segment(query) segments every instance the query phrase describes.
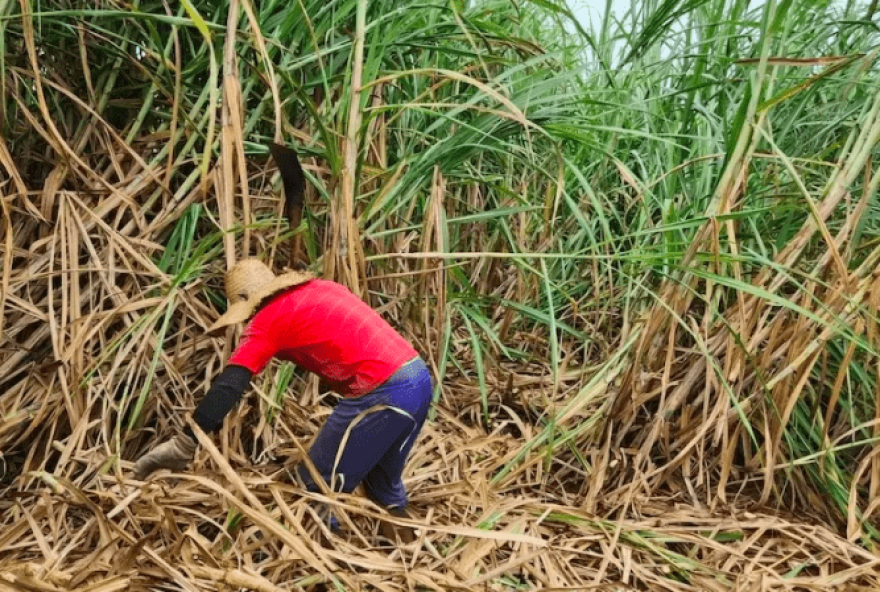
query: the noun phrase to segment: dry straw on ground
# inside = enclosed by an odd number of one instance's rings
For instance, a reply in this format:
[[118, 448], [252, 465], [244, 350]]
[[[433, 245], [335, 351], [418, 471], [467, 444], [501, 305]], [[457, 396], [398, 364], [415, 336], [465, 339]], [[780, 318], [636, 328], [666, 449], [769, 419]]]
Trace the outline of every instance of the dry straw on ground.
[[[222, 453], [207, 439], [191, 473], [161, 476], [146, 485], [125, 479], [130, 462], [124, 462], [121, 477], [99, 471], [106, 457], [99, 449], [74, 448], [64, 470], [51, 474], [38, 470], [21, 476], [3, 499], [1, 590], [284, 590], [288, 589], [463, 590], [545, 589], [550, 590], [858, 590], [878, 585], [876, 556], [805, 520], [745, 512], [730, 507], [712, 513], [669, 499], [637, 499], [626, 512], [604, 517], [601, 500], [588, 509], [588, 480], [546, 474], [540, 457], [498, 485], [489, 483], [493, 470], [521, 444], [518, 437], [502, 433], [489, 434], [469, 424], [467, 411], [478, 392], [460, 383], [455, 408], [442, 408], [424, 433], [409, 466], [407, 482], [419, 517], [412, 522], [419, 534], [417, 542], [405, 547], [378, 535], [378, 519], [391, 519], [357, 495], [328, 499], [337, 508], [345, 530], [338, 536], [319, 533], [309, 501], [312, 496], [292, 485], [287, 473], [300, 450], [293, 444], [317, 429], [320, 415], [310, 417], [311, 408], [286, 411], [284, 427], [270, 446], [274, 459], [253, 462], [239, 444]], [[61, 475], [75, 471], [79, 476], [71, 481]]]

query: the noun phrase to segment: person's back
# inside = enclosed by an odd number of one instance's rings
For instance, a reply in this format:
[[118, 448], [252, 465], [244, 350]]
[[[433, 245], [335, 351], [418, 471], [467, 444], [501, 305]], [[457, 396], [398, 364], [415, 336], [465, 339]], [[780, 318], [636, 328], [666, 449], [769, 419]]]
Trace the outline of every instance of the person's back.
[[332, 281], [315, 279], [286, 290], [265, 303], [248, 324], [240, 342], [228, 363], [248, 368], [254, 374], [259, 373], [273, 356], [292, 362], [321, 377], [329, 387], [344, 397], [360, 397], [384, 382], [406, 362], [418, 356], [416, 350], [387, 323], [381, 316], [344, 286]]

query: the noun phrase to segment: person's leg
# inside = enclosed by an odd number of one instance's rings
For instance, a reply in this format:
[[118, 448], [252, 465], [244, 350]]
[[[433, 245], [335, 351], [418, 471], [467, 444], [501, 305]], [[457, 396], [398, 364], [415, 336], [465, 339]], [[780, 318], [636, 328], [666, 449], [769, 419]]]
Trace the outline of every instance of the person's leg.
[[[309, 457], [325, 482], [333, 490], [349, 493], [358, 485], [401, 435], [411, 430], [413, 424], [410, 418], [388, 409], [370, 410], [387, 403], [387, 396], [383, 393], [371, 393], [360, 398], [342, 400], [333, 411], [309, 451]], [[301, 464], [297, 471], [307, 488], [312, 491], [319, 490], [305, 466]], [[345, 446], [337, 465], [336, 460], [339, 448]]]
[[[347, 399], [340, 402], [331, 414], [309, 451], [309, 457], [323, 480], [332, 490], [350, 493], [363, 479], [366, 474], [379, 460], [400, 434], [411, 429], [411, 422], [386, 409], [369, 412], [374, 407], [382, 404], [387, 398], [384, 393], [371, 394], [355, 399]], [[319, 503], [316, 509], [320, 520], [332, 531], [337, 531], [339, 526], [332, 509]], [[307, 491], [318, 492], [320, 488], [303, 462], [297, 468], [297, 472]], [[344, 445], [344, 449], [338, 465], [336, 463], [337, 451]]]
[[432, 395], [432, 388], [430, 374], [423, 361], [418, 360], [405, 367], [405, 379], [391, 392], [390, 405], [408, 413], [412, 418], [411, 429], [400, 434], [364, 478], [364, 484], [369, 496], [377, 502], [389, 508], [403, 509], [408, 502], [402, 478], [405, 463], [427, 417]]
[[[345, 399], [341, 401], [326, 422], [309, 452], [309, 456], [322, 478], [333, 490], [349, 493], [384, 459], [388, 466], [376, 472], [372, 486], [366, 484], [368, 492], [379, 504], [402, 507], [407, 503], [400, 476], [406, 458], [426, 417], [431, 400], [430, 376], [422, 360], [416, 360], [404, 366], [387, 382], [372, 392], [356, 399]], [[296, 469], [307, 490], [316, 491], [320, 490], [303, 464]], [[323, 520], [333, 531], [339, 527], [330, 511]]]

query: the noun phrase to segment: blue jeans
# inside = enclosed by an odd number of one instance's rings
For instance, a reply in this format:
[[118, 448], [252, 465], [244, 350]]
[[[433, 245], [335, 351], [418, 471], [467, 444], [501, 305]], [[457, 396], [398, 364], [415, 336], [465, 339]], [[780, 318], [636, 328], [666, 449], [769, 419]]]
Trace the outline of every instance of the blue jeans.
[[[321, 430], [309, 452], [309, 456], [324, 480], [332, 490], [349, 493], [363, 482], [369, 496], [377, 502], [388, 507], [404, 507], [408, 502], [401, 477], [407, 457], [425, 421], [432, 399], [432, 381], [426, 365], [419, 357], [403, 366], [384, 383], [366, 395], [341, 400]], [[305, 465], [300, 465], [297, 472], [309, 491], [319, 491]], [[337, 456], [341, 447], [342, 453], [337, 464]]]

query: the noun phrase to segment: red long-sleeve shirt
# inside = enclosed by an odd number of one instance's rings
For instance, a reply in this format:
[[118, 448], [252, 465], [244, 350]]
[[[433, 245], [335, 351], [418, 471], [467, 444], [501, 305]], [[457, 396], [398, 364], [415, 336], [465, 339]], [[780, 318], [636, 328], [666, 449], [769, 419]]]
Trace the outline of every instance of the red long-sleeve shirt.
[[273, 356], [290, 361], [318, 375], [336, 392], [347, 397], [356, 397], [367, 393], [384, 382], [405, 363], [418, 355], [415, 349], [370, 307], [345, 287], [335, 282], [316, 279], [282, 292], [261, 308], [246, 327], [241, 341], [229, 360], [230, 364], [243, 366], [255, 374], [260, 372]]

